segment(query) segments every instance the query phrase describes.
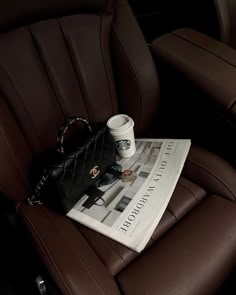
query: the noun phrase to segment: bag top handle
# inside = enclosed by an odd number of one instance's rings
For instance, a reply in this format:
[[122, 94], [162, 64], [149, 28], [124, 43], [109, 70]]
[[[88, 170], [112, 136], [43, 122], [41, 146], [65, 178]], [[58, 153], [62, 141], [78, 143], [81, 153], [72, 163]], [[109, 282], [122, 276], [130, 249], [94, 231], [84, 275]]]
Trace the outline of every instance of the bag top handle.
[[69, 128], [70, 127], [76, 123], [78, 122], [82, 122], [85, 127], [87, 127], [89, 132], [92, 132], [92, 128], [88, 121], [85, 118], [81, 117], [74, 116], [67, 119], [65, 121], [61, 127], [58, 132], [57, 139], [57, 150], [60, 154], [64, 154], [65, 153], [64, 148], [64, 137]]

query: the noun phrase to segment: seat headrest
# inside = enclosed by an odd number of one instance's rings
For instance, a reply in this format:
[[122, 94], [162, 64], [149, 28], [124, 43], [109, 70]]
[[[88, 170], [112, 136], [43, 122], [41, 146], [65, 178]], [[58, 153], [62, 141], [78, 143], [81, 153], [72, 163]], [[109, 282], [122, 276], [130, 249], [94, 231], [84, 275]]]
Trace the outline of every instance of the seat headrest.
[[106, 11], [110, 6], [112, 1], [106, 0], [2, 0], [0, 3], [0, 31], [6, 31], [18, 26], [20, 26], [46, 19], [51, 18], [69, 15], [79, 13], [100, 13]]

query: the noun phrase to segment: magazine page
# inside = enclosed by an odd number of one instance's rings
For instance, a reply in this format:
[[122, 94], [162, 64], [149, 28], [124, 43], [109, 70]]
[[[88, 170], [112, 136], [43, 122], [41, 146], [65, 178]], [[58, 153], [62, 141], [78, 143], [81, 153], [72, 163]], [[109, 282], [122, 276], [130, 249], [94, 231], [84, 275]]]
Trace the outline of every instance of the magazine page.
[[[181, 142], [182, 148], [176, 149], [172, 156], [174, 157], [170, 163], [169, 168], [167, 166], [166, 174], [165, 176], [163, 172], [162, 178], [159, 183], [155, 188], [152, 195], [155, 195], [153, 207], [147, 213], [147, 217], [154, 221], [144, 230], [144, 234], [142, 239], [140, 239], [140, 242], [137, 248], [138, 253], [145, 247], [147, 243], [150, 239], [162, 216], [163, 215], [170, 200], [176, 185], [179, 178], [184, 165], [185, 160], [183, 162], [183, 158], [186, 159], [189, 151], [190, 145], [191, 144], [187, 145], [182, 143]], [[174, 169], [173, 173], [167, 169], [173, 169]]]
[[145, 247], [162, 216], [168, 204], [182, 169], [190, 147], [190, 140], [148, 139], [138, 139], [136, 142], [136, 151], [135, 155], [127, 159], [117, 159], [117, 163], [122, 167], [122, 171], [129, 170], [135, 171], [136, 177], [132, 182], [125, 182], [119, 179], [105, 181], [99, 186], [99, 190], [103, 191], [103, 196], [94, 204], [87, 206], [89, 197], [85, 194], [67, 215], [69, 217], [139, 252]]

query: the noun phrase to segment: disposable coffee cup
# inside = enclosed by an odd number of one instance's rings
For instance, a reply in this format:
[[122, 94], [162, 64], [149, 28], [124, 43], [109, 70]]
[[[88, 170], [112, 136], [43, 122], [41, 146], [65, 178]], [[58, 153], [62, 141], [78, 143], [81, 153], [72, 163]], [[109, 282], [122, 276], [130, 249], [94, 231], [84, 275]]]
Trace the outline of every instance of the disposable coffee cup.
[[107, 125], [109, 127], [111, 135], [113, 136], [116, 145], [116, 149], [119, 155], [124, 158], [128, 158], [134, 155], [136, 151], [134, 133], [134, 121], [128, 116], [123, 114], [119, 114], [112, 117], [108, 120]]

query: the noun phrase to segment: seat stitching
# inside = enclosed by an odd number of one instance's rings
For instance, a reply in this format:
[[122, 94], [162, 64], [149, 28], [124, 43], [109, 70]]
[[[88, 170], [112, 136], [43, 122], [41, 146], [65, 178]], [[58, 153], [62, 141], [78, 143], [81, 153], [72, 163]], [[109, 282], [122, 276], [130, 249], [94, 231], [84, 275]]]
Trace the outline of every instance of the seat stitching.
[[[82, 83], [80, 76], [79, 78], [79, 74], [76, 69], [73, 60], [73, 54], [70, 49], [68, 42], [66, 38], [64, 30], [62, 25], [60, 19], [57, 18], [56, 20], [57, 20], [62, 36], [62, 37], [64, 41], [65, 47], [67, 51], [68, 56], [70, 60], [73, 71], [75, 75], [76, 80], [78, 84], [79, 90], [80, 88], [81, 97], [83, 101], [87, 115], [89, 121], [90, 121], [89, 108], [86, 100], [84, 96], [88, 97], [87, 92], [85, 96], [86, 87], [83, 87], [83, 81]], [[79, 63], [78, 59], [77, 62]], [[79, 54], [78, 51], [77, 53]]]
[[217, 176], [206, 168], [201, 165], [190, 159], [187, 159], [188, 162], [190, 162], [195, 165], [199, 167], [215, 178], [231, 193], [235, 200], [236, 198], [236, 196], [230, 188], [230, 187], [223, 182], [223, 180], [222, 180]]
[[41, 144], [42, 144], [42, 141], [34, 124], [34, 122], [23, 101], [18, 91], [11, 78], [10, 77], [9, 73], [3, 68], [1, 64], [0, 63], [0, 68], [7, 79], [11, 84], [13, 88], [14, 89], [16, 94], [18, 97], [20, 102], [23, 107], [24, 111], [28, 117], [31, 122], [31, 126], [34, 130], [35, 134], [36, 134], [38, 139]]
[[168, 212], [174, 217], [177, 222], [179, 220], [172, 210], [171, 211], [169, 207], [167, 207], [166, 210]]
[[27, 185], [29, 186], [29, 183], [23, 171], [23, 169], [21, 165], [20, 166], [18, 161], [17, 161], [15, 153], [12, 147], [12, 146], [8, 140], [6, 133], [5, 133], [3, 128], [1, 125], [0, 129], [2, 133], [9, 150], [10, 153], [16, 165], [17, 169]]
[[196, 198], [196, 200], [200, 201], [200, 200], [192, 190], [190, 189], [185, 185], [179, 181], [178, 184], [179, 185], [181, 186]]
[[120, 258], [121, 262], [125, 265], [123, 266], [126, 266], [126, 263], [122, 256], [109, 244], [106, 240], [102, 238], [101, 234], [98, 234], [98, 235], [101, 241], [102, 239], [103, 243], [105, 243], [117, 257]]
[[[98, 238], [111, 250], [114, 255], [118, 257], [123, 265], [126, 266], [125, 260], [122, 257], [106, 240], [102, 238], [101, 234], [97, 233]], [[93, 247], [93, 245], [83, 232], [82, 233], [83, 236], [89, 244]], [[103, 260], [101, 257], [99, 253], [96, 251], [96, 247], [95, 249], [93, 249], [97, 252], [95, 253], [98, 253], [99, 257]], [[103, 261], [103, 265], [104, 264], [106, 265], [104, 261]]]
[[139, 113], [139, 125], [141, 125], [141, 120], [142, 108], [143, 100], [142, 93], [140, 85], [140, 80], [139, 82], [138, 76], [135, 70], [134, 69], [133, 65], [129, 56], [125, 48], [123, 43], [119, 37], [118, 31], [116, 29], [114, 25], [112, 25], [114, 31], [123, 51], [125, 54], [127, 58], [129, 67], [131, 70], [131, 71], [133, 74], [137, 87], [137, 88], [139, 95], [140, 102]]
[[235, 64], [232, 63], [226, 59], [213, 52], [201, 45], [192, 40], [189, 39], [181, 35], [180, 35], [176, 32], [172, 32], [172, 34], [176, 36], [176, 37], [185, 41], [188, 43], [192, 43], [191, 44], [204, 50], [214, 56], [221, 60], [222, 60], [234, 68], [236, 67]]
[[89, 276], [90, 275], [97, 285], [102, 294], [104, 294], [104, 293], [101, 286], [91, 270], [84, 260], [80, 254], [75, 248], [68, 237], [65, 232], [54, 220], [47, 212], [44, 207], [42, 207], [45, 213], [52, 222], [58, 229], [60, 233], [61, 233], [63, 237], [64, 235], [64, 239], [71, 248], [76, 255], [82, 263], [85, 268], [88, 272]]
[[[172, 32], [172, 34], [176, 36], [178, 38], [190, 43], [195, 46], [202, 49], [219, 59], [223, 61], [234, 68], [235, 70], [236, 66], [235, 65], [223, 57], [222, 57], [215, 53], [211, 51], [197, 43], [192, 40], [189, 39], [181, 35], [180, 35], [176, 32]], [[229, 111], [232, 110], [232, 109], [236, 103], [236, 98], [234, 98], [234, 100], [227, 106], [227, 110]]]
[[99, 35], [100, 33], [99, 39], [100, 43], [100, 47], [102, 58], [103, 63], [106, 77], [108, 85], [110, 97], [110, 100], [112, 108], [112, 112], [114, 115], [114, 107], [113, 103], [111, 87], [110, 82], [108, 76], [108, 72], [107, 67], [105, 63], [105, 58], [103, 50], [102, 41], [102, 34], [103, 20], [103, 16], [101, 16], [100, 29]]
[[[170, 215], [174, 217], [175, 221], [178, 222], [178, 219], [177, 218], [171, 210], [167, 207], [165, 211], [169, 213]], [[155, 243], [156, 239], [156, 237], [154, 240], [154, 236], [156, 232], [156, 230], [157, 230], [159, 226], [157, 224], [157, 226], [153, 233], [151, 238], [153, 242], [154, 241]], [[166, 229], [164, 233], [163, 231], [163, 235], [166, 231]], [[172, 224], [171, 227], [173, 226]]]
[[[50, 86], [51, 89], [54, 94], [54, 96], [56, 99], [58, 105], [65, 119], [65, 112], [62, 105], [63, 104], [58, 97], [57, 92], [53, 84], [53, 82], [51, 78], [50, 79], [50, 74], [47, 68], [47, 66], [45, 62], [42, 54], [36, 40], [31, 28], [28, 26], [27, 26], [30, 36], [31, 36], [32, 42], [41, 64], [46, 74], [48, 82], [49, 82]], [[67, 108], [64, 105], [65, 109]]]
[[[41, 250], [42, 251], [47, 253], [48, 257], [50, 258], [49, 263], [53, 266], [54, 266], [56, 272], [55, 272], [59, 278], [60, 278], [63, 283], [69, 294], [73, 295], [70, 289], [70, 288], [64, 279], [61, 271], [57, 264], [56, 264], [54, 259], [52, 255], [51, 256], [51, 252], [43, 240], [42, 240], [38, 231], [33, 224], [28, 216], [26, 210], [22, 206], [21, 209], [24, 213], [24, 217], [27, 221], [29, 225], [30, 225], [32, 229], [31, 233], [35, 236], [36, 235], [39, 240], [44, 247], [44, 249], [41, 247], [40, 246]], [[45, 251], [43, 250], [45, 249]]]

